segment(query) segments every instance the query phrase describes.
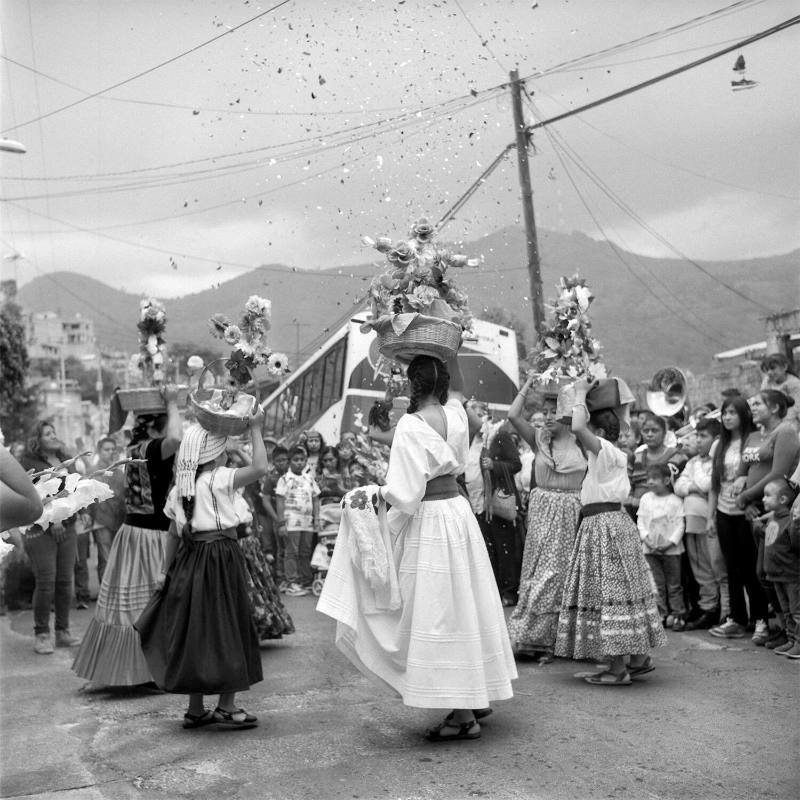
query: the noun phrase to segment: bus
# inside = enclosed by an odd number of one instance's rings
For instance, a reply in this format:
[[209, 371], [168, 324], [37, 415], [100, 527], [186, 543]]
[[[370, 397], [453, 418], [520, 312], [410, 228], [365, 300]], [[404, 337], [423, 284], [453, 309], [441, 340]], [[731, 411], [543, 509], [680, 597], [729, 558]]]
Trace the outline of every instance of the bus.
[[[301, 431], [312, 428], [320, 432], [326, 442], [338, 442], [343, 432], [367, 433], [369, 412], [376, 400], [384, 400], [387, 385], [381, 374], [382, 360], [378, 352], [376, 333], [362, 333], [359, 328], [367, 318], [365, 311], [361, 316], [351, 319], [344, 324], [263, 401], [265, 411], [264, 434], [280, 441], [289, 441]], [[458, 358], [464, 377], [466, 390], [472, 397], [487, 404], [494, 419], [505, 416], [519, 386], [519, 367], [516, 335], [513, 330], [490, 322], [476, 319], [473, 325], [473, 335], [463, 343]]]

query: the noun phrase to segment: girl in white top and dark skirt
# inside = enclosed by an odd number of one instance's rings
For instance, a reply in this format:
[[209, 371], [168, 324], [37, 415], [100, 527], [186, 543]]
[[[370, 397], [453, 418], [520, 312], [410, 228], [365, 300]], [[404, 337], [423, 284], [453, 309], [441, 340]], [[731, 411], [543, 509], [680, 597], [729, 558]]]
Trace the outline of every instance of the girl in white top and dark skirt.
[[[170, 567], [163, 579], [163, 585], [136, 623], [147, 662], [158, 686], [168, 692], [189, 694], [189, 707], [184, 717], [184, 728], [195, 728], [214, 723], [234, 727], [253, 727], [258, 719], [235, 705], [235, 694], [262, 680], [258, 638], [248, 597], [244, 558], [238, 545], [236, 528], [249, 517], [249, 508], [238, 489], [265, 476], [268, 461], [261, 435], [262, 409], [249, 419], [253, 456], [251, 465], [236, 469], [225, 467], [227, 437], [207, 432], [197, 423], [185, 432], [176, 464], [176, 483], [168, 497], [165, 512], [172, 521], [165, 562]], [[219, 694], [219, 703], [214, 711], [204, 709], [203, 695]]]
[[574, 384], [575, 398], [572, 414], [572, 430], [587, 452], [588, 467], [581, 491], [581, 520], [564, 589], [554, 655], [576, 659], [591, 659], [609, 663], [608, 669], [583, 677], [591, 685], [630, 685], [631, 678], [653, 671], [649, 650], [666, 642], [647, 565], [643, 555], [637, 528], [622, 506], [630, 492], [626, 454], [612, 444], [617, 441], [624, 407], [635, 399], [628, 387], [620, 379], [610, 379], [593, 386], [583, 379]]

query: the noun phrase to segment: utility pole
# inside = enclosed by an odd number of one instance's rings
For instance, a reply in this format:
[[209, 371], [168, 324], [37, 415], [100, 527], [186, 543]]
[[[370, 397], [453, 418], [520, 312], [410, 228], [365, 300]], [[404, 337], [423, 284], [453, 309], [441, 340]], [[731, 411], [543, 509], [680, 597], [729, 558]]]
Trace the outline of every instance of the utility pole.
[[296, 320], [291, 323], [295, 326], [296, 330], [296, 337], [295, 360], [295, 370], [299, 367], [300, 363], [300, 327], [312, 327], [307, 323], [302, 323]]
[[526, 235], [529, 277], [534, 326], [534, 344], [538, 339], [540, 327], [544, 321], [544, 307], [540, 259], [534, 213], [532, 191], [527, 150], [528, 142], [522, 108], [521, 87], [518, 70], [510, 71], [512, 103], [515, 127], [519, 175]]

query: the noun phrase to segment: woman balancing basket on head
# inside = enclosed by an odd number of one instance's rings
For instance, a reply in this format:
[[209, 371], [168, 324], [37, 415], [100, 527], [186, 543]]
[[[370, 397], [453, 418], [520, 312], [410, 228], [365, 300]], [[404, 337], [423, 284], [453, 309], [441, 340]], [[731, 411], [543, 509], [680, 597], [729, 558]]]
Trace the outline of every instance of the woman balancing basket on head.
[[129, 686], [148, 683], [153, 678], [141, 650], [139, 636], [133, 625], [155, 590], [163, 565], [169, 522], [163, 511], [173, 472], [174, 457], [182, 437], [182, 424], [178, 409], [179, 387], [163, 385], [166, 354], [162, 335], [166, 321], [164, 307], [155, 299], [141, 301], [139, 326], [141, 347], [138, 363], [149, 385], [133, 390], [119, 391], [112, 400], [110, 432], [121, 429], [129, 410], [134, 410], [135, 422], [126, 455], [133, 461], [126, 466], [126, 519], [114, 538], [101, 584], [95, 612], [72, 667], [77, 674], [98, 686]]
[[[199, 387], [190, 398], [198, 421], [187, 429], [176, 462], [176, 481], [164, 509], [172, 522], [160, 593], [154, 597], [137, 622], [146, 658], [157, 684], [166, 691], [190, 695], [183, 722], [184, 728], [196, 728], [211, 724], [251, 728], [258, 720], [235, 704], [235, 695], [262, 679], [258, 637], [248, 587], [245, 558], [237, 542], [237, 529], [251, 519], [251, 512], [240, 490], [266, 475], [267, 459], [261, 430], [264, 413], [253, 397], [240, 391], [251, 379], [251, 371], [259, 364], [270, 364], [274, 370], [285, 371], [285, 358], [271, 353], [267, 345], [269, 301], [253, 295], [247, 302], [241, 325], [234, 325], [218, 314], [211, 320], [215, 330], [234, 347], [226, 364], [232, 381], [228, 389], [212, 391], [208, 397]], [[240, 434], [244, 425], [251, 435], [252, 463], [237, 469], [226, 467], [228, 435]], [[203, 705], [206, 694], [219, 694], [216, 709], [208, 710]]]
[[[392, 270], [372, 283], [373, 321], [383, 356], [406, 363], [410, 390], [410, 408], [396, 425], [385, 485], [358, 488], [345, 495], [343, 522], [317, 609], [337, 620], [336, 646], [360, 669], [395, 691], [407, 706], [449, 710], [445, 718], [426, 733], [431, 741], [477, 739], [481, 734], [479, 719], [491, 713], [490, 702], [512, 697], [511, 680], [517, 677], [501, 604], [482, 534], [467, 500], [459, 492], [455, 478], [465, 470], [469, 444], [468, 423], [456, 353], [461, 340], [459, 319], [468, 320], [465, 295], [443, 318], [424, 319], [457, 295], [445, 275], [446, 268], [464, 260], [431, 243], [433, 229], [423, 220], [412, 229], [412, 241], [390, 246], [381, 238], [374, 245], [388, 256]], [[353, 543], [360, 540], [361, 528], [350, 530], [348, 520], [362, 516], [373, 530], [385, 523], [389, 530], [372, 542], [377, 562], [386, 561], [385, 584], [397, 590], [376, 593], [370, 588], [371, 562], [351, 558]]]

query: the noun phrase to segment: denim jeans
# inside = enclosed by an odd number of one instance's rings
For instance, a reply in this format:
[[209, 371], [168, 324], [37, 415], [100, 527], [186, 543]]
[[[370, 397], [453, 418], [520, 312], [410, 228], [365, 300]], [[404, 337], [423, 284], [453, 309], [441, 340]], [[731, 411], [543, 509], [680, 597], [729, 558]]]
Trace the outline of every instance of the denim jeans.
[[[729, 515], [717, 510], [716, 515], [718, 537], [727, 568], [731, 618], [740, 625], [747, 625], [749, 620], [766, 620], [768, 615], [767, 598], [756, 572], [757, 556], [757, 548], [751, 531], [751, 527], [744, 515]], [[745, 591], [749, 602], [749, 618], [745, 597]]]
[[288, 583], [295, 583], [306, 586], [310, 586], [312, 582], [312, 574], [310, 564], [313, 549], [314, 531], [287, 531], [285, 541], [284, 562], [285, 578]]
[[645, 554], [645, 558], [650, 568], [658, 593], [657, 603], [659, 612], [663, 619], [669, 612], [677, 616], [684, 617], [686, 613], [681, 580], [681, 555], [651, 554]]
[[93, 536], [97, 549], [97, 564], [98, 584], [102, 586], [102, 581], [110, 550], [117, 531], [106, 527], [98, 527], [93, 530]]
[[800, 581], [773, 581], [773, 585], [783, 611], [787, 637], [790, 642], [797, 643], [800, 639]]
[[89, 586], [89, 574], [88, 561], [90, 553], [90, 534], [87, 530], [86, 532], [78, 533], [76, 537], [76, 557], [74, 570], [75, 592], [76, 601], [81, 601], [88, 602], [91, 598]]
[[50, 633], [50, 611], [53, 603], [55, 607], [55, 631], [64, 631], [69, 629], [69, 614], [72, 597], [73, 579], [76, 557], [76, 545], [77, 539], [75, 531], [67, 529], [60, 534], [58, 542], [51, 531], [30, 537], [26, 536], [25, 549], [29, 557], [36, 581], [33, 597], [33, 605], [35, 634]]
[[717, 536], [704, 533], [685, 533], [684, 544], [695, 579], [699, 585], [699, 607], [704, 612], [720, 612], [720, 617], [723, 621], [729, 614], [729, 605], [727, 575], [724, 562], [719, 546]]

